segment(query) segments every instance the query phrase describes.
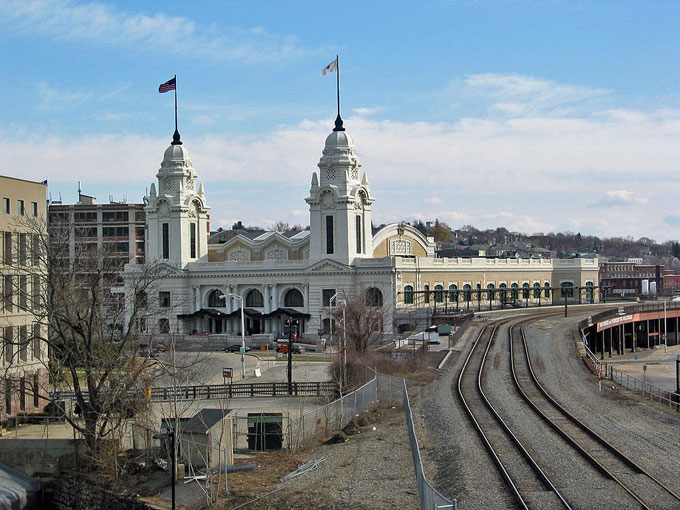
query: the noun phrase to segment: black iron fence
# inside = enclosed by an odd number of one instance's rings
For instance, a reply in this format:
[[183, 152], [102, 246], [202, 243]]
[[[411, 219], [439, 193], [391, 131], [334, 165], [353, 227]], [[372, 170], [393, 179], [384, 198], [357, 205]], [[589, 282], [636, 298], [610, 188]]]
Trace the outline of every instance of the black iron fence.
[[[145, 399], [151, 402], [221, 399], [252, 397], [312, 396], [320, 396], [336, 393], [337, 385], [331, 381], [323, 382], [271, 382], [207, 385], [176, 386], [149, 388], [138, 391], [133, 390], [128, 392], [127, 399]], [[61, 391], [54, 394], [54, 400], [75, 400], [75, 391]], [[87, 391], [84, 395], [87, 401]]]

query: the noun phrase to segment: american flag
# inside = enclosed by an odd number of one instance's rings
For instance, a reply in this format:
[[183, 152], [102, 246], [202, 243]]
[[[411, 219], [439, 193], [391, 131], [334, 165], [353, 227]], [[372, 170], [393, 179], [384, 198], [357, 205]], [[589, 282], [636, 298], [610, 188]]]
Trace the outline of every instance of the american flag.
[[159, 93], [164, 93], [176, 89], [176, 78], [173, 78], [164, 83], [159, 86]]

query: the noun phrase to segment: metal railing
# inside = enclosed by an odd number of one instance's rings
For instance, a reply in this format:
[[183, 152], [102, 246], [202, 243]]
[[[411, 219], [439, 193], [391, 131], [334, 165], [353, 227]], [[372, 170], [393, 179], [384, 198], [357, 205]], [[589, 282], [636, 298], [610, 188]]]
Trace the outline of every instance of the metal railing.
[[[131, 390], [127, 392], [127, 398], [132, 399], [140, 398], [156, 402], [182, 400], [202, 400], [236, 398], [261, 396], [267, 397], [304, 396], [321, 396], [334, 393], [337, 389], [337, 385], [331, 381], [322, 382], [291, 382], [249, 383], [206, 385], [174, 386], [150, 388], [143, 390]], [[53, 400], [75, 400], [75, 391], [60, 391], [54, 393]], [[86, 401], [88, 396], [87, 392], [83, 392]]]
[[601, 360], [588, 348], [587, 341], [582, 329], [579, 328], [582, 343], [593, 369], [598, 373], [601, 378], [608, 379], [622, 387], [639, 394], [644, 398], [649, 397], [650, 401], [656, 400], [661, 403], [667, 403], [671, 409], [675, 404], [676, 409], [680, 411], [680, 394], [662, 388], [653, 384], [630, 375], [625, 372], [615, 368], [609, 363]]

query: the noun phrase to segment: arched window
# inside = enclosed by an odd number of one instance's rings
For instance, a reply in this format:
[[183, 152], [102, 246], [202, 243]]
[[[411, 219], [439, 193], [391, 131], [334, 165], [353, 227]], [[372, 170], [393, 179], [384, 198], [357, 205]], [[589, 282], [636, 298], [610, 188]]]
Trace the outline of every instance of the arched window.
[[297, 289], [294, 288], [287, 291], [284, 298], [284, 307], [304, 307], [304, 299], [302, 293]]
[[512, 300], [514, 301], [518, 299], [518, 285], [517, 283], [513, 283], [511, 284], [512, 292]]
[[464, 300], [466, 301], [470, 301], [471, 295], [470, 289], [471, 291], [471, 285], [469, 284], [465, 284], [463, 287]]
[[586, 300], [589, 304], [594, 302], [593, 298], [594, 294], [593, 291], [593, 282], [588, 281], [590, 282], [586, 282]]
[[413, 304], [413, 287], [414, 286], [408, 285], [404, 287], [404, 299], [403, 297], [404, 304], [410, 305]]
[[550, 298], [550, 286], [549, 282], [545, 282], [544, 287], [545, 287], [544, 292], [544, 297], [546, 298]]
[[495, 296], [495, 291], [494, 293], [495, 287], [496, 286], [492, 283], [488, 283], [490, 284], [487, 284], [487, 297], [489, 301], [492, 301], [493, 300]]
[[246, 307], [264, 307], [264, 300], [263, 295], [260, 291], [256, 289], [251, 289], [246, 296]]
[[450, 284], [449, 289], [449, 302], [454, 302], [458, 301], [458, 289], [456, 284]]
[[523, 299], [528, 300], [530, 296], [530, 287], [528, 283], [524, 283], [522, 287], [523, 287]]
[[561, 288], [561, 297], [573, 298], [573, 290], [574, 284], [571, 282], [561, 282], [560, 286]]
[[436, 285], [435, 288], [435, 292], [434, 296], [436, 304], [437, 303], [442, 303], [444, 294], [443, 291], [443, 286], [441, 285]]
[[500, 300], [504, 303], [506, 302], [507, 291], [506, 290], [507, 288], [507, 284], [503, 283], [499, 284], [499, 286], [500, 291], [499, 296]]
[[379, 289], [375, 287], [370, 287], [372, 288], [367, 289], [365, 297], [365, 302], [367, 306], [383, 307], [383, 297], [382, 293]]
[[226, 298], [223, 292], [219, 290], [214, 290], [209, 293], [208, 298], [208, 307], [213, 308], [221, 308], [226, 307]]
[[536, 299], [540, 298], [541, 291], [539, 282], [535, 282], [533, 286], [534, 288], [533, 297]]
[[429, 304], [430, 300], [430, 288], [428, 284], [426, 284], [425, 286], [424, 284], [424, 289], [425, 303], [428, 304]]

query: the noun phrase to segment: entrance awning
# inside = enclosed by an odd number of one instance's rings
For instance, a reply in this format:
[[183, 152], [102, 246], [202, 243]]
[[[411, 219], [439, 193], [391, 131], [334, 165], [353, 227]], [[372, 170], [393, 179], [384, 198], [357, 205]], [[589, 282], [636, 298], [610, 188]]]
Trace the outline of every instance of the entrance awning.
[[278, 317], [282, 316], [294, 318], [300, 318], [308, 320], [311, 318], [311, 314], [298, 311], [293, 308], [283, 307], [277, 309], [266, 315], [266, 317]]
[[178, 314], [176, 318], [181, 319], [202, 318], [204, 317], [217, 318], [227, 318], [231, 315], [218, 310], [211, 308], [203, 308], [190, 314]]

